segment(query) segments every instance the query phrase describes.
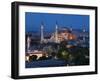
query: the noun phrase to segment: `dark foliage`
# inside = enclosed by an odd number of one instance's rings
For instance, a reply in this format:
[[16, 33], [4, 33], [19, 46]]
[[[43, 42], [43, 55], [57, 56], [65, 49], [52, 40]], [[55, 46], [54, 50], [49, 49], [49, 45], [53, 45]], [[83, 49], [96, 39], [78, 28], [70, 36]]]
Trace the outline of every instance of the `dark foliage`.
[[29, 57], [29, 61], [33, 61], [37, 60], [37, 56], [35, 55], [33, 55]]

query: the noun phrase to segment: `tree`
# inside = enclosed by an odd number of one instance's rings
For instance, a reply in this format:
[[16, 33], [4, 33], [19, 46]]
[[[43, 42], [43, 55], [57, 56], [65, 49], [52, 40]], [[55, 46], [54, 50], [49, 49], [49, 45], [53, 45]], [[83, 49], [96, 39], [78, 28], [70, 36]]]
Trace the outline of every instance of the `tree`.
[[61, 42], [60, 45], [61, 48], [66, 48], [67, 42], [66, 40], [65, 40]]
[[85, 57], [88, 56], [89, 57], [89, 49], [87, 48], [86, 48], [81, 47], [77, 48], [76, 52], [73, 53], [74, 59], [75, 66], [76, 65], [88, 65], [89, 64], [89, 60], [90, 59]]
[[51, 53], [54, 51], [52, 46], [45, 46], [43, 49], [43, 51], [47, 53], [49, 57], [50, 55], [51, 57]]
[[66, 48], [62, 48], [60, 49], [59, 50], [57, 56], [58, 58], [64, 60], [68, 61], [70, 53], [69, 55], [69, 53], [67, 49]]
[[39, 60], [46, 60], [47, 59], [46, 56], [43, 56], [38, 59]]
[[37, 60], [37, 56], [35, 55], [33, 55], [29, 57], [29, 61], [33, 61]]

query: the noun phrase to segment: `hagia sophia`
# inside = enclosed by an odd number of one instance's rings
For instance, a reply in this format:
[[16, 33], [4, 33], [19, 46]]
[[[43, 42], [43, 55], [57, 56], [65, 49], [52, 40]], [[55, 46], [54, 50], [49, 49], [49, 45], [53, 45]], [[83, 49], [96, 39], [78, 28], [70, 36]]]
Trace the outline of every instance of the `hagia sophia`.
[[[77, 34], [76, 36], [73, 32], [72, 34], [73, 29], [71, 28], [69, 29], [65, 27], [63, 27], [60, 29], [57, 24], [56, 22], [55, 28], [55, 32], [53, 32], [50, 36], [46, 37], [45, 38], [44, 29], [45, 29], [43, 24], [41, 24], [40, 29], [40, 40], [38, 40], [40, 43], [41, 44], [54, 43], [59, 44], [63, 41], [65, 40], [66, 41], [74, 41], [72, 40], [76, 41], [78, 39]], [[32, 38], [28, 36], [26, 40], [26, 45], [27, 49], [26, 53], [27, 51], [28, 55], [26, 55], [26, 60], [29, 60], [29, 56], [36, 55], [38, 56], [38, 58], [44, 55], [45, 54], [44, 51], [38, 50], [40, 49], [35, 50], [31, 50], [30, 52], [30, 48], [31, 44], [30, 46], [32, 39]], [[67, 46], [67, 47], [71, 47], [69, 46], [71, 45]], [[84, 37], [83, 38], [85, 41]], [[84, 31], [85, 33], [85, 30]]]
[[43, 34], [44, 28], [43, 24], [42, 26], [41, 24], [41, 43], [45, 43], [50, 42], [60, 43], [61, 41], [68, 40], [73, 40], [77, 39], [77, 36], [71, 32], [72, 30], [65, 28], [63, 28], [59, 30], [57, 23], [55, 27], [55, 32], [53, 33], [52, 34], [48, 39], [44, 37], [44, 32]]

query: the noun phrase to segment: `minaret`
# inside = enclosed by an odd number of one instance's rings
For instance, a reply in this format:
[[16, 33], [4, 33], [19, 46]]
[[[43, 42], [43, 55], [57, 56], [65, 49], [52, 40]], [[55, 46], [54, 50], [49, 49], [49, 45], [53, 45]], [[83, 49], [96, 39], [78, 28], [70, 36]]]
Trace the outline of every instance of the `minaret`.
[[85, 33], [86, 31], [84, 27], [82, 31], [83, 31], [83, 40], [85, 43]]
[[58, 26], [56, 21], [56, 26], [55, 37], [55, 42], [58, 43]]
[[70, 29], [71, 33], [73, 30], [71, 26]]
[[41, 43], [43, 43], [44, 39], [44, 33], [43, 35], [44, 27], [42, 22], [41, 27]]
[[31, 52], [30, 51], [30, 44], [31, 40], [29, 36], [27, 38], [27, 53]]

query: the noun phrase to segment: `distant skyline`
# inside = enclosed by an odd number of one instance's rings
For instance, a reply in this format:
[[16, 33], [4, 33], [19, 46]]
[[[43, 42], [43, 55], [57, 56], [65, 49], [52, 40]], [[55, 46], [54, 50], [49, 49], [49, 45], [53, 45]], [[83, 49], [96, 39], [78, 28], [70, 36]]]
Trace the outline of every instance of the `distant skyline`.
[[70, 27], [74, 29], [82, 29], [83, 27], [87, 30], [89, 30], [89, 15], [80, 15], [76, 14], [78, 15], [68, 14], [58, 14], [44, 13], [40, 13], [26, 12], [25, 15], [25, 20], [26, 32], [33, 31], [40, 31], [40, 27], [43, 22], [44, 24], [44, 31], [50, 32], [50, 31], [54, 32], [55, 30], [56, 21], [59, 28], [64, 27], [70, 28]]

